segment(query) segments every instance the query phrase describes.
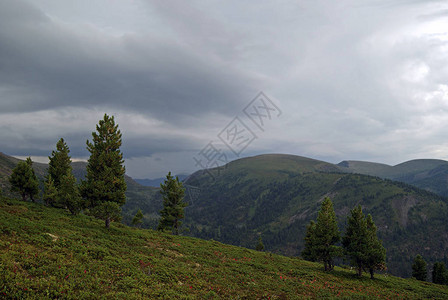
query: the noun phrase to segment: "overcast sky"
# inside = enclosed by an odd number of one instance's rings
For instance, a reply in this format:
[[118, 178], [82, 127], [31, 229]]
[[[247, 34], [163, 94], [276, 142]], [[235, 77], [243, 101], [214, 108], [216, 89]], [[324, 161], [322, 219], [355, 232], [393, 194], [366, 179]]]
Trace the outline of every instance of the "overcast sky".
[[[255, 1], [78, 0], [74, 1], [48, 0], [0, 0], [0, 151], [15, 156], [47, 157], [60, 137], [66, 138], [73, 159], [85, 159], [89, 155], [84, 144], [105, 112], [114, 116], [123, 134], [123, 149], [128, 174], [135, 178], [163, 177], [169, 170], [175, 173], [189, 173], [199, 168], [194, 159], [211, 149], [209, 143], [226, 155], [228, 160], [265, 153], [289, 153], [337, 163], [343, 160], [363, 160], [394, 164], [417, 158], [448, 159], [448, 2], [427, 0]], [[247, 133], [238, 145], [228, 139], [230, 130], [237, 127]], [[268, 97], [264, 111], [256, 97], [261, 90]], [[259, 108], [258, 115], [249, 113], [254, 106]]]

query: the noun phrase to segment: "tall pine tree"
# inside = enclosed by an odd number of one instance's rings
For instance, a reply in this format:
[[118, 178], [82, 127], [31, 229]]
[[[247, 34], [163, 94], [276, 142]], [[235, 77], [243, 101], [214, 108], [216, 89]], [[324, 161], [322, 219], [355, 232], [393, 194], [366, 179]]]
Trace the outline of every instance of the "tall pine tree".
[[327, 271], [334, 269], [334, 258], [341, 255], [341, 248], [334, 245], [340, 240], [340, 233], [338, 229], [336, 217], [332, 202], [327, 196], [322, 202], [320, 211], [319, 211], [316, 223], [312, 222], [307, 229], [307, 235], [305, 239], [305, 251], [301, 254], [314, 260], [321, 261], [324, 263], [324, 270]]
[[111, 221], [119, 219], [120, 208], [125, 202], [126, 198], [125, 193], [126, 189], [124, 160], [120, 148], [122, 144], [122, 134], [115, 123], [114, 118], [105, 114], [103, 118], [96, 127], [96, 132], [92, 132], [92, 142], [87, 141], [87, 149], [91, 153], [86, 170], [87, 170], [86, 180], [82, 184], [82, 195], [86, 202], [87, 209], [98, 218], [105, 220], [105, 224], [108, 229]]
[[161, 184], [161, 192], [163, 199], [163, 208], [160, 212], [161, 216], [157, 230], [168, 230], [177, 236], [179, 233], [179, 229], [182, 223], [180, 220], [184, 218], [184, 208], [188, 205], [183, 201], [185, 193], [185, 189], [182, 184], [183, 183], [179, 181], [178, 177], [174, 178], [171, 174], [171, 172], [169, 172], [163, 184]]
[[70, 150], [68, 146], [62, 137], [56, 144], [56, 150], [53, 150], [51, 156], [49, 156], [49, 163], [47, 179], [51, 176], [52, 179], [56, 188], [58, 188], [62, 179], [62, 177], [72, 172], [71, 162], [71, 158], [69, 155]]
[[386, 263], [386, 251], [381, 242], [377, 236], [377, 228], [375, 224], [371, 215], [369, 214], [366, 220], [368, 239], [367, 255], [365, 265], [368, 269], [372, 280], [374, 277], [374, 270], [381, 270], [385, 269]]
[[32, 167], [33, 162], [29, 156], [26, 161], [22, 161], [18, 163], [16, 167], [12, 171], [12, 173], [9, 178], [9, 181], [11, 185], [11, 192], [18, 192], [21, 196], [23, 201], [27, 201], [26, 200], [29, 196], [33, 203], [35, 201], [34, 197], [38, 195], [39, 191], [38, 184], [39, 186], [38, 180]]
[[[66, 180], [64, 183], [64, 193], [60, 193], [61, 188], [63, 179], [66, 176], [73, 176], [72, 173], [71, 159], [69, 155], [70, 151], [68, 146], [62, 137], [56, 144], [56, 150], [53, 150], [51, 156], [49, 156], [49, 165], [45, 184], [44, 199], [46, 203], [54, 207], [63, 208], [67, 207], [65, 196], [68, 189], [73, 190], [77, 190], [76, 181], [70, 180], [70, 182], [73, 182], [73, 187], [68, 188]], [[54, 188], [57, 192], [56, 197], [53, 196]]]
[[347, 217], [348, 225], [347, 223], [346, 233], [342, 240], [342, 242], [344, 249], [344, 253], [351, 261], [351, 262], [356, 268], [358, 276], [361, 276], [362, 274], [363, 267], [368, 259], [368, 254], [369, 240], [368, 236], [367, 222], [362, 211], [361, 204], [359, 206], [351, 210], [351, 214]]

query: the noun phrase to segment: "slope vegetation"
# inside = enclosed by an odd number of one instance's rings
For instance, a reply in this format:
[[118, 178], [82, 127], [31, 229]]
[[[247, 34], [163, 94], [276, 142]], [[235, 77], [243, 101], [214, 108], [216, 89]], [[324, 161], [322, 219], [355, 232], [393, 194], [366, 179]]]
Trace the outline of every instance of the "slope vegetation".
[[[138, 210], [141, 209], [146, 212], [155, 212], [153, 213], [146, 213], [144, 219], [143, 219], [145, 227], [154, 227], [157, 222], [158, 218], [157, 212], [159, 211], [162, 203], [157, 188], [143, 186], [134, 181], [131, 177], [125, 175], [125, 179], [127, 186], [126, 196], [127, 198], [127, 202], [123, 208], [123, 218], [125, 223], [130, 224], [133, 217]], [[6, 196], [17, 196], [10, 192], [10, 185], [8, 179], [8, 177], [20, 160], [2, 153], [0, 151], [0, 188]], [[34, 162], [33, 166], [40, 183], [40, 188], [41, 192], [43, 189], [45, 177], [47, 173], [48, 164], [38, 163]], [[79, 181], [85, 179], [87, 162], [72, 162], [73, 174]]]
[[64, 299], [222, 299], [248, 298], [253, 299], [292, 299], [315, 298], [386, 299], [443, 299], [448, 297], [448, 289], [444, 286], [377, 274], [377, 279], [356, 278], [351, 270], [338, 268], [332, 273], [323, 273], [321, 265], [300, 260], [223, 244], [215, 241], [205, 241], [194, 238], [162, 234], [151, 230], [141, 230], [114, 223], [106, 230], [103, 223], [84, 215], [73, 216], [62, 210], [47, 208], [41, 205], [9, 200], [0, 199], [0, 295], [5, 298], [18, 299], [26, 298], [37, 299], [59, 298]]

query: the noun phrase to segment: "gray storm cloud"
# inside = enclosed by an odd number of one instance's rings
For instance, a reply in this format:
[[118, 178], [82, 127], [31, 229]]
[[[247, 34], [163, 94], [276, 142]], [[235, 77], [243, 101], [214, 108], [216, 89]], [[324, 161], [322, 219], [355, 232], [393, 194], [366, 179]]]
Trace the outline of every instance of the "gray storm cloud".
[[260, 1], [255, 4], [238, 1], [140, 1], [80, 0], [70, 6], [64, 2], [48, 0], [0, 0], [0, 151], [13, 155], [47, 156], [60, 136], [66, 138], [74, 157], [86, 157], [85, 142], [105, 112], [116, 116], [124, 137], [123, 151], [129, 162], [128, 172], [140, 177], [161, 176], [169, 170], [187, 172], [196, 169], [190, 157], [213, 139], [245, 106], [261, 90], [276, 99], [284, 114], [241, 155], [275, 152], [291, 153], [336, 162], [345, 159], [373, 160], [392, 164], [415, 158], [447, 158], [448, 148], [448, 25], [448, 5], [443, 1], [339, 1]]

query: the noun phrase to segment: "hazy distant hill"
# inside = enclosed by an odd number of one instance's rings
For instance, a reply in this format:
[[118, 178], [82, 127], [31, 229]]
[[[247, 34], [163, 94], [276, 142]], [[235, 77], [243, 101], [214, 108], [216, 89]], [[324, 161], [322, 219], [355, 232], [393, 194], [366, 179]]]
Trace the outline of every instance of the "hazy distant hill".
[[443, 196], [448, 196], [448, 162], [443, 160], [427, 159], [418, 159], [409, 161], [393, 166], [383, 164], [359, 161], [344, 161], [338, 164], [338, 166], [343, 167], [346, 171], [356, 173], [376, 176], [403, 182], [428, 190]]
[[378, 174], [383, 174], [385, 173], [392, 168], [390, 165], [378, 163], [363, 161], [357, 161], [352, 160], [348, 161], [343, 161], [338, 164], [338, 166], [342, 167], [344, 171], [356, 173], [382, 177]]
[[[160, 187], [160, 184], [164, 182], [166, 178], [167, 177], [159, 177], [161, 178], [149, 179], [148, 178], [142, 179], [134, 179], [136, 182], [144, 186], [156, 187]], [[177, 174], [179, 175], [174, 175], [178, 177], [180, 181], [182, 181], [190, 175], [184, 174]]]
[[360, 174], [343, 173], [343, 168], [324, 162], [291, 155], [262, 155], [230, 162], [214, 180], [203, 170], [192, 175], [185, 183], [200, 189], [199, 196], [189, 200], [192, 204], [187, 208], [186, 223], [190, 229], [189, 235], [217, 240], [227, 243], [253, 248], [260, 234], [268, 250], [288, 255], [299, 255], [303, 247], [303, 240], [306, 226], [311, 219], [315, 219], [322, 199], [328, 195], [333, 201], [340, 227], [344, 228], [347, 215], [352, 208], [359, 204], [363, 206], [365, 213], [372, 214], [388, 252], [388, 263], [391, 273], [403, 276], [410, 276], [410, 262], [416, 254], [420, 253], [429, 261], [443, 259], [448, 249], [448, 208], [446, 199], [434, 194], [406, 184]]

